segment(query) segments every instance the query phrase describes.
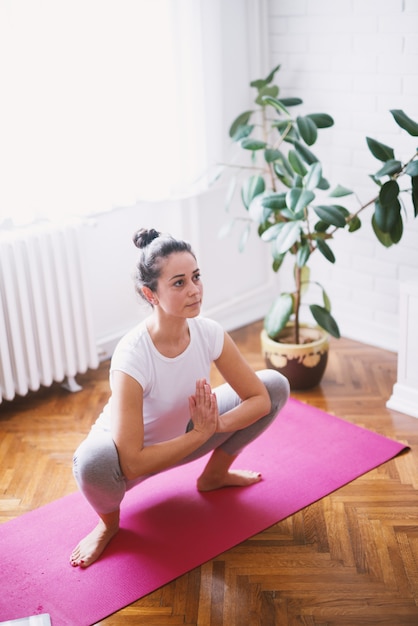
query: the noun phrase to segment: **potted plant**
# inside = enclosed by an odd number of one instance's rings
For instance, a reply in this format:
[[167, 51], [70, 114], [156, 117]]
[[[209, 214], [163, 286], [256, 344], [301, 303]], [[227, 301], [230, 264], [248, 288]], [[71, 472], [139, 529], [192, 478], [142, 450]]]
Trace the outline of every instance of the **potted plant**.
[[[250, 85], [256, 90], [255, 107], [240, 114], [231, 125], [229, 133], [232, 140], [239, 147], [238, 154], [247, 156], [244, 162], [228, 164], [234, 171], [227, 197], [227, 208], [239, 187], [244, 213], [231, 219], [220, 235], [225, 235], [237, 221], [245, 223], [239, 246], [243, 249], [251, 227], [255, 226], [261, 239], [270, 245], [273, 271], [278, 272], [288, 254], [293, 256], [294, 287], [276, 297], [265, 319], [261, 340], [267, 364], [280, 370], [289, 378], [291, 386], [296, 389], [309, 388], [319, 383], [326, 367], [329, 335], [340, 338], [339, 326], [331, 313], [331, 304], [325, 288], [311, 278], [309, 264], [313, 254], [319, 252], [329, 263], [335, 263], [336, 259], [330, 243], [340, 228], [354, 234], [361, 226], [360, 213], [373, 206], [371, 221], [374, 233], [381, 244], [388, 247], [399, 242], [402, 238], [404, 217], [411, 208], [403, 204], [403, 196], [412, 197], [413, 217], [418, 214], [418, 151], [405, 164], [396, 158], [392, 148], [372, 138], [366, 138], [370, 151], [382, 164], [371, 177], [377, 186], [376, 196], [353, 212], [340, 204], [340, 199], [354, 192], [338, 184], [332, 188], [324, 176], [321, 162], [311, 150], [318, 137], [318, 130], [333, 126], [332, 116], [325, 113], [292, 116], [289, 110], [303, 103], [300, 98], [279, 98], [279, 87], [273, 83], [279, 65], [264, 79], [252, 81]], [[392, 110], [391, 114], [398, 125], [412, 136], [418, 136], [418, 125], [401, 110]], [[301, 323], [301, 309], [308, 306], [316, 326], [312, 327]], [[311, 302], [313, 286], [319, 294], [319, 302]], [[406, 182], [403, 189], [400, 185], [401, 177]]]

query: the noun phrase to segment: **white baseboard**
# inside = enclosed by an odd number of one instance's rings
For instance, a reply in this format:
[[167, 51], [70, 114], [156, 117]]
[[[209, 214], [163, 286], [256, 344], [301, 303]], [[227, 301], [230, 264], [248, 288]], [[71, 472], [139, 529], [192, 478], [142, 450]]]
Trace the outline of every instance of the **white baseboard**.
[[404, 413], [413, 417], [418, 418], [418, 390], [399, 383], [395, 383], [392, 395], [386, 405], [388, 408]]

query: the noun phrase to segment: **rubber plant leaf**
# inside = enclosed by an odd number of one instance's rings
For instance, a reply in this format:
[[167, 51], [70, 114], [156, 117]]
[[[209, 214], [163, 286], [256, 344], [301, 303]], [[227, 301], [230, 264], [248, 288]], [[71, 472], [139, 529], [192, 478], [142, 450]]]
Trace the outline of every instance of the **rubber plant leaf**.
[[294, 146], [299, 155], [302, 159], [303, 161], [309, 165], [311, 165], [311, 164], [319, 161], [319, 159], [307, 148], [301, 142], [296, 140], [295, 142], [294, 140]]
[[279, 90], [278, 86], [274, 85], [272, 86], [266, 85], [259, 90], [259, 93], [256, 99], [255, 98], [255, 103], [259, 105], [259, 106], [263, 106], [263, 102], [262, 98], [265, 96], [270, 96], [276, 98], [277, 98], [278, 94], [279, 94]]
[[254, 128], [254, 125], [239, 125], [235, 133], [232, 138], [234, 142], [237, 142], [249, 136], [252, 132]]
[[293, 312], [293, 307], [294, 307], [292, 295], [287, 293], [282, 293], [274, 302], [264, 319], [264, 327], [269, 337], [274, 340], [277, 340], [279, 333], [287, 324]]
[[290, 149], [288, 153], [288, 160], [292, 167], [294, 171], [298, 174], [302, 176], [306, 175], [308, 171], [295, 151]]
[[390, 147], [367, 136], [366, 139], [369, 149], [373, 155], [379, 160], [385, 162], [391, 159], [394, 159], [394, 150]]
[[286, 207], [286, 193], [277, 193], [275, 194], [267, 195], [262, 198], [262, 205], [267, 208], [274, 210], [280, 210]]
[[316, 113], [314, 114], [308, 114], [306, 117], [310, 118], [313, 121], [317, 128], [326, 128], [330, 127], [334, 125], [334, 121], [332, 117], [328, 114], [324, 113]]
[[309, 258], [310, 254], [310, 248], [308, 244], [303, 244], [298, 250], [296, 257], [296, 262], [297, 266], [301, 268], [305, 266]]
[[281, 158], [282, 154], [279, 150], [275, 149], [267, 148], [264, 153], [264, 158], [267, 163], [271, 163], [275, 161], [280, 158]]
[[418, 160], [414, 160], [414, 161], [409, 162], [405, 170], [405, 173], [412, 177], [418, 176]]
[[315, 189], [319, 185], [322, 178], [322, 166], [320, 162], [316, 162], [309, 166], [309, 170], [305, 179], [304, 184], [306, 189], [309, 190]]
[[330, 197], [341, 197], [353, 194], [353, 191], [340, 185], [336, 185], [338, 186], [332, 191], [329, 194]]
[[375, 209], [374, 216], [376, 224], [381, 231], [385, 233], [390, 233], [394, 227], [400, 214], [401, 206], [397, 196], [392, 202], [383, 204], [380, 199], [375, 201]]
[[384, 176], [391, 176], [395, 174], [400, 172], [402, 168], [402, 164], [400, 161], [393, 159], [389, 159], [385, 164], [379, 171], [375, 173], [375, 178], [380, 178]]
[[291, 116], [290, 115], [287, 109], [282, 103], [279, 99], [271, 97], [272, 96], [266, 96], [262, 98], [262, 102], [265, 106], [269, 105], [276, 109], [277, 112], [286, 114], [289, 118]]
[[242, 148], [253, 151], [264, 149], [265, 149], [267, 145], [266, 142], [259, 140], [248, 138], [244, 138], [241, 143]]
[[316, 243], [317, 243], [317, 247], [318, 249], [322, 254], [329, 262], [334, 263], [336, 259], [334, 253], [325, 241], [321, 239], [318, 239]]
[[357, 216], [353, 216], [348, 222], [348, 228], [349, 232], [355, 232], [355, 231], [360, 229], [362, 224], [360, 218]]
[[303, 103], [303, 100], [297, 97], [290, 97], [286, 98], [280, 98], [280, 100], [284, 106], [289, 107], [295, 106], [299, 105]]
[[287, 206], [292, 212], [296, 214], [307, 206], [315, 199], [315, 195], [312, 191], [300, 188], [294, 187], [286, 194], [286, 202]]
[[301, 226], [301, 222], [297, 221], [292, 221], [290, 222], [285, 222], [276, 237], [275, 247], [278, 254], [283, 254], [289, 250], [300, 238]]
[[250, 234], [250, 230], [251, 230], [250, 224], [247, 224], [242, 233], [238, 244], [238, 248], [239, 252], [243, 252], [244, 250]]
[[245, 180], [242, 186], [241, 191], [241, 195], [244, 206], [248, 210], [251, 203], [254, 198], [265, 191], [265, 182], [262, 176], [254, 175]]
[[235, 119], [231, 125], [229, 132], [230, 137], [233, 139], [239, 127], [247, 125], [248, 122], [250, 118], [254, 111], [250, 110], [251, 111], [246, 111], [242, 113]]
[[412, 136], [418, 136], [418, 124], [406, 115], [403, 110], [392, 110], [390, 111], [396, 122], [399, 126], [405, 130]]
[[296, 119], [297, 126], [300, 134], [303, 139], [307, 145], [311, 146], [316, 142], [318, 134], [317, 128], [315, 124], [312, 119], [306, 116], [298, 116]]
[[310, 306], [310, 310], [314, 318], [318, 325], [334, 337], [336, 338], [340, 338], [340, 332], [337, 323], [331, 314], [325, 308], [318, 305], [312, 304]]
[[412, 198], [414, 209], [414, 216], [417, 217], [418, 213], [418, 176], [414, 176], [413, 178], [412, 176]]
[[319, 205], [314, 207], [315, 212], [322, 221], [331, 225], [335, 226], [339, 228], [344, 228], [346, 224], [346, 208], [335, 205]]

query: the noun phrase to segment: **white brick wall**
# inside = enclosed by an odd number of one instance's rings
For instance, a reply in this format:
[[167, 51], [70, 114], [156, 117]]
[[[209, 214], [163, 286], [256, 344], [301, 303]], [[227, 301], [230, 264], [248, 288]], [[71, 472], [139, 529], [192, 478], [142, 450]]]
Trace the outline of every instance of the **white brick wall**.
[[[333, 186], [339, 183], [355, 190], [363, 203], [376, 196], [377, 188], [367, 176], [379, 169], [379, 163], [368, 150], [365, 137], [370, 136], [393, 147], [397, 156], [404, 158], [412, 155], [418, 144], [418, 140], [401, 131], [392, 118], [389, 109], [401, 109], [418, 122], [418, 0], [267, 0], [269, 56], [269, 69], [280, 63], [281, 67], [277, 77], [282, 96], [300, 96], [304, 101], [303, 112], [328, 112], [334, 117], [335, 127], [320, 132], [319, 139], [312, 150], [323, 159], [325, 174]], [[371, 211], [362, 213], [363, 229], [356, 234], [340, 233], [332, 246], [338, 261], [334, 267], [319, 258], [314, 260], [315, 277], [326, 286], [343, 335], [396, 351], [399, 343], [399, 309], [400, 283], [408, 279], [418, 280], [418, 219], [406, 222], [404, 236], [400, 244], [387, 250], [377, 242], [370, 228]], [[349, 208], [357, 207], [351, 199]]]

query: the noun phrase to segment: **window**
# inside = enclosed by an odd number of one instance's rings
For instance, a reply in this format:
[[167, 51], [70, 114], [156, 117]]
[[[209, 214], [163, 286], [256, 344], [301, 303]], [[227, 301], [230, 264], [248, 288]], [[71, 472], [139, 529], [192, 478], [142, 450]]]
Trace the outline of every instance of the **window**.
[[201, 3], [196, 0], [0, 0], [0, 77], [2, 92], [0, 103], [0, 224], [8, 218], [16, 222], [67, 214], [84, 215], [132, 205], [141, 200], [166, 198], [184, 193], [206, 168], [205, 120], [201, 20]]

